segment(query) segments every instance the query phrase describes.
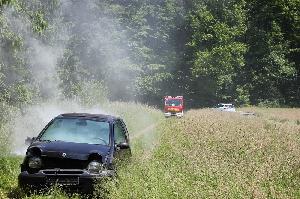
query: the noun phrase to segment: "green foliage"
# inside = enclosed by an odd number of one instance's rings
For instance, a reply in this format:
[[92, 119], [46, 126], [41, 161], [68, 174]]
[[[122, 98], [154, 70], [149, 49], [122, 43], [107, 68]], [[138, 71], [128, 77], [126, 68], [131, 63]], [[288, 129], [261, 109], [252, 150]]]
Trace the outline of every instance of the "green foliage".
[[249, 89], [245, 86], [237, 86], [236, 93], [237, 91], [237, 96], [236, 103], [240, 105], [246, 105], [244, 106], [250, 105], [250, 98]]
[[[296, 76], [299, 75], [299, 63], [297, 59], [291, 51], [294, 47], [296, 40], [290, 38], [289, 34], [294, 34], [297, 29], [296, 27], [299, 26], [299, 21], [290, 22], [290, 14], [285, 12], [289, 10], [294, 14], [295, 7], [291, 7], [291, 4], [299, 8], [299, 3], [295, 1], [284, 2], [280, 1], [271, 1], [267, 3], [263, 3], [260, 1], [249, 1], [247, 6], [248, 8], [248, 29], [246, 34], [249, 50], [246, 55], [246, 81], [251, 84], [251, 89], [249, 90], [251, 103], [256, 104], [263, 101], [279, 101], [279, 104], [290, 103], [300, 96], [296, 93], [290, 91], [293, 89], [293, 85], [298, 83]], [[292, 28], [294, 25], [295, 29]]]
[[[298, 34], [300, 30], [299, 9], [299, 1], [293, 0], [287, 2], [276, 0], [265, 2], [253, 0], [200, 1], [196, 0], [188, 1], [136, 1], [132, 0], [124, 2], [107, 0], [99, 2], [93, 1], [89, 4], [73, 1], [66, 5], [59, 1], [37, 1], [32, 2], [10, 1], [1, 1], [2, 12], [0, 17], [1, 29], [1, 83], [2, 99], [7, 101], [13, 88], [22, 86], [26, 95], [20, 97], [36, 97], [40, 91], [36, 91], [30, 67], [30, 58], [24, 56], [29, 49], [24, 36], [13, 28], [7, 12], [27, 22], [34, 38], [51, 48], [59, 44], [61, 38], [65, 39], [61, 45], [65, 48], [56, 68], [60, 90], [65, 97], [70, 98], [77, 96], [87, 82], [100, 82], [107, 91], [108, 98], [112, 100], [130, 101], [134, 99], [151, 104], [161, 104], [161, 95], [183, 95], [188, 99], [187, 104], [193, 106], [210, 106], [220, 101], [230, 101], [239, 104], [257, 104], [264, 101], [277, 101], [281, 105], [299, 105], [299, 39]], [[86, 15], [78, 18], [80, 13], [65, 11], [64, 5], [71, 10], [81, 9]], [[23, 105], [36, 100], [25, 99]], [[11, 76], [18, 76], [17, 80], [9, 81]]]
[[280, 106], [280, 104], [278, 100], [273, 101], [265, 100], [266, 101], [259, 102], [258, 105], [259, 107], [274, 108], [279, 108]]
[[47, 27], [47, 22], [44, 17], [44, 15], [42, 11], [37, 11], [39, 12], [35, 12], [32, 17], [33, 23], [32, 21], [33, 26], [33, 28], [32, 26], [34, 32], [41, 34], [44, 32]]
[[77, 92], [76, 97], [78, 97], [81, 104], [88, 106], [93, 106], [96, 104], [103, 104], [107, 102], [108, 98], [108, 92], [106, 87], [105, 89], [103, 82], [97, 81], [94, 80], [94, 81], [85, 82], [81, 84], [80, 90]]
[[0, 157], [0, 166], [2, 175], [0, 175], [1, 182], [0, 189], [8, 189], [17, 185], [15, 179], [17, 177], [18, 173], [18, 169], [19, 165], [21, 162], [22, 158], [20, 157], [11, 157], [9, 158], [2, 155]]
[[[36, 12], [29, 10], [28, 6], [18, 1], [1, 1], [1, 8], [0, 19], [1, 29], [0, 38], [1, 42], [0, 49], [0, 99], [1, 103], [9, 106], [21, 108], [33, 102], [33, 99], [39, 91], [33, 90], [34, 86], [32, 80], [32, 76], [28, 62], [28, 58], [24, 56], [28, 49], [24, 42], [25, 38], [21, 31], [16, 30], [23, 27], [14, 27], [16, 22], [9, 17], [24, 17], [24, 21], [28, 20], [29, 24], [33, 31], [41, 33], [46, 27], [46, 22], [41, 11]], [[5, 116], [2, 113], [0, 117]]]
[[240, 39], [246, 31], [246, 23], [244, 1], [226, 1], [225, 3], [221, 3], [218, 1], [212, 1], [209, 3], [199, 4], [199, 2], [195, 2], [195, 9], [191, 11], [190, 20], [190, 28], [192, 32], [191, 39], [189, 42], [189, 46], [193, 49], [194, 53], [193, 67], [192, 68], [194, 76], [202, 76], [210, 78], [216, 82], [217, 90], [211, 90], [211, 92], [215, 93], [217, 98], [224, 100], [234, 100], [235, 95], [234, 91], [235, 79], [237, 76], [239, 71], [243, 70], [245, 64], [244, 57], [247, 47]]
[[124, 7], [121, 18], [122, 22], [126, 24], [126, 30], [128, 37], [128, 42], [130, 57], [132, 61], [138, 69], [138, 73], [136, 77], [136, 91], [135, 95], [142, 101], [151, 104], [156, 104], [160, 103], [161, 97], [170, 90], [168, 82], [172, 80], [172, 72], [176, 71], [177, 66], [181, 58], [177, 56], [176, 48], [179, 42], [176, 33], [180, 20], [183, 20], [184, 8], [181, 1], [168, 0], [164, 2], [158, 1], [128, 1], [126, 4], [118, 3]]
[[[3, 125], [4, 124], [0, 125], [0, 140], [1, 138], [0, 149], [1, 147], [0, 157], [5, 155], [9, 154], [10, 150], [11, 141], [10, 138], [10, 132], [8, 127]], [[6, 118], [1, 118], [2, 121], [0, 122], [4, 122]]]
[[147, 95], [157, 96], [161, 94], [162, 94], [162, 89], [161, 84], [172, 77], [172, 75], [171, 74], [167, 72], [163, 72], [166, 66], [157, 64], [150, 64], [144, 71], [141, 75], [141, 76], [137, 78], [137, 86], [139, 90], [138, 91], [140, 95], [149, 96]]

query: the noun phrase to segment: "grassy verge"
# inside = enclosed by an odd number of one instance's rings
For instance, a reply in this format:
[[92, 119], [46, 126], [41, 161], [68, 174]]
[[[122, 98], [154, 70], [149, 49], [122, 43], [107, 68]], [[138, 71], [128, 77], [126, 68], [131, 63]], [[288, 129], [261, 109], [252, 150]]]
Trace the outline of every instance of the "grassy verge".
[[[121, 171], [118, 181], [109, 182], [107, 186], [110, 191], [107, 198], [300, 198], [300, 192], [299, 184], [300, 180], [300, 125], [289, 118], [296, 118], [295, 114], [299, 114], [299, 110], [282, 109], [282, 111], [256, 109], [262, 112], [256, 117], [241, 116], [237, 113], [227, 113], [208, 110], [197, 110], [188, 112], [183, 119], [169, 119], [158, 128], [161, 133], [161, 142], [149, 158], [144, 158], [145, 152], [141, 150], [139, 156], [135, 156], [134, 163]], [[282, 115], [286, 115], [287, 121], [281, 122]]]

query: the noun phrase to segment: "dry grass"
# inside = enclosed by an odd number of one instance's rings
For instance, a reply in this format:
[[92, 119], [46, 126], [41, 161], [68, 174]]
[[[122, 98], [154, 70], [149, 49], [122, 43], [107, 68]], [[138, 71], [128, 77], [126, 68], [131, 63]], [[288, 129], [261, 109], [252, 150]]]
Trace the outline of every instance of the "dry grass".
[[[195, 174], [199, 177], [198, 183], [203, 184], [205, 189], [209, 188], [211, 193], [209, 196], [229, 196], [262, 198], [271, 197], [286, 198], [298, 196], [300, 190], [297, 185], [300, 181], [299, 176], [300, 172], [299, 168], [300, 164], [300, 125], [293, 123], [270, 120], [270, 118], [274, 118], [274, 109], [270, 113], [261, 111], [262, 116], [256, 117], [246, 117], [231, 113], [221, 113], [208, 110], [203, 110], [199, 111], [191, 111], [186, 119], [181, 122], [185, 125], [179, 124], [176, 128], [180, 128], [186, 139], [185, 145], [189, 146], [191, 150], [184, 150], [184, 156], [195, 163], [186, 165], [187, 169], [193, 170]], [[204, 175], [214, 179], [214, 186], [207, 186], [207, 180], [201, 180]], [[285, 117], [294, 118], [294, 116], [284, 112]]]
[[254, 112], [259, 117], [264, 117], [264, 119], [268, 119], [277, 121], [282, 122], [295, 122], [296, 124], [300, 124], [300, 109], [294, 108], [262, 108], [253, 107], [249, 108], [242, 108], [238, 110], [245, 111]]
[[[161, 137], [160, 145], [154, 152], [153, 156], [148, 161], [140, 162], [138, 157], [134, 161], [134, 165], [121, 172], [119, 186], [110, 185], [111, 192], [109, 198], [300, 198], [300, 192], [300, 126], [293, 119], [299, 110], [283, 109], [279, 111], [273, 109], [257, 110], [261, 113], [256, 117], [243, 116], [238, 113], [218, 112], [210, 110], [196, 110], [188, 112], [183, 119], [170, 118], [160, 127]], [[279, 112], [288, 119], [284, 123], [279, 119], [274, 120], [274, 114]], [[141, 158], [144, 153], [140, 153]]]
[[[133, 136], [134, 152], [131, 162], [118, 170], [118, 178], [103, 184], [105, 189], [110, 190], [103, 195], [108, 198], [210, 198], [300, 198], [300, 132], [299, 115], [300, 109], [266, 109], [254, 108], [242, 110], [255, 112], [257, 116], [243, 116], [238, 113], [220, 112], [206, 109], [188, 111], [182, 119], [173, 118], [167, 119], [162, 119], [162, 113], [148, 107], [144, 108], [140, 105], [130, 104], [125, 106], [121, 103], [113, 107], [119, 110], [119, 114], [126, 119]], [[14, 184], [16, 179], [2, 178], [8, 181], [7, 186], [0, 186], [0, 199]], [[50, 195], [42, 196], [33, 196], [33, 198], [51, 198], [55, 197], [66, 198], [63, 194], [53, 191]], [[16, 166], [8, 165], [6, 172], [16, 173]], [[155, 128], [150, 125], [159, 122], [161, 123]], [[100, 189], [95, 195], [104, 194]], [[142, 113], [147, 115], [150, 117], [143, 117]], [[145, 147], [149, 142], [151, 147]]]

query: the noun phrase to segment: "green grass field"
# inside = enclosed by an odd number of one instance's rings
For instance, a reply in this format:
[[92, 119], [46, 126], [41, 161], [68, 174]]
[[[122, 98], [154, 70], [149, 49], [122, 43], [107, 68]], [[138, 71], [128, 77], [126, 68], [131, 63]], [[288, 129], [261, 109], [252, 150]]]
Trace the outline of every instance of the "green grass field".
[[[256, 116], [244, 116], [238, 113], [219, 112], [207, 109], [193, 110], [186, 113], [184, 117], [180, 119], [174, 118], [164, 119], [161, 112], [152, 108], [134, 104], [126, 105], [121, 103], [114, 106], [125, 119], [128, 124], [131, 133], [133, 148], [133, 157], [130, 163], [119, 169], [117, 179], [103, 182], [94, 195], [101, 195], [106, 198], [218, 198], [300, 198], [300, 109], [278, 109], [246, 108], [241, 111], [254, 111]], [[18, 157], [1, 157], [0, 167], [1, 171], [0, 178], [0, 198], [26, 197], [17, 188], [16, 179], [19, 169], [18, 165], [22, 159]], [[68, 198], [65, 194], [54, 188], [50, 193], [43, 195], [34, 195], [30, 198]], [[72, 198], [80, 197], [73, 194]]]

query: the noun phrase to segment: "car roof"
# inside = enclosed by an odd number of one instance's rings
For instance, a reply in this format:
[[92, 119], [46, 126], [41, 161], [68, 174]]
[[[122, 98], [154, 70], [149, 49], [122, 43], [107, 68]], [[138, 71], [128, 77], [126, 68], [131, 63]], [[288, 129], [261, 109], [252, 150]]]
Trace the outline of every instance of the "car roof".
[[112, 122], [116, 120], [121, 119], [121, 118], [115, 116], [103, 114], [99, 114], [83, 113], [65, 113], [57, 116], [56, 118], [77, 118], [86, 119], [102, 121], [107, 121]]

